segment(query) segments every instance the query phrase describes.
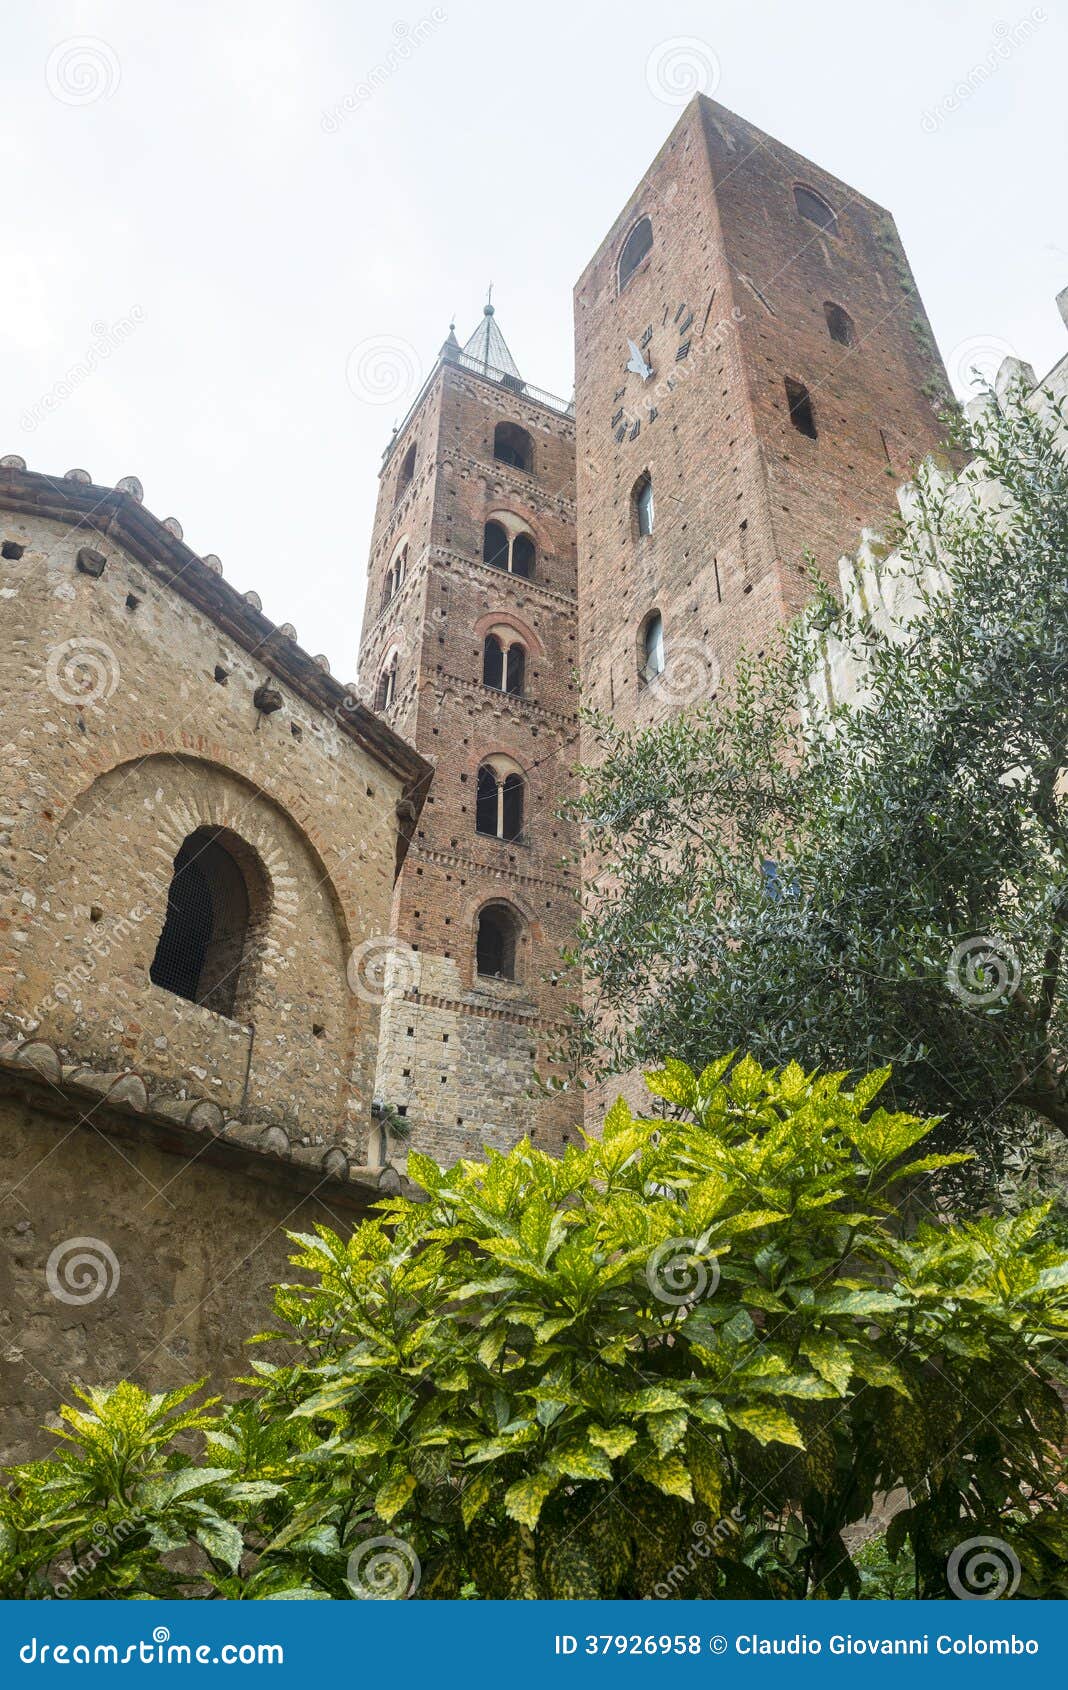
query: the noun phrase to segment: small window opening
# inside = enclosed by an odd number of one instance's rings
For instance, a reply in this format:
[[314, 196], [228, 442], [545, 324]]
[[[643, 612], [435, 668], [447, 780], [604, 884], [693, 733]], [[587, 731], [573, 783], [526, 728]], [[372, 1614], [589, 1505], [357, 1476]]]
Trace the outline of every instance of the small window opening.
[[833, 302], [825, 302], [823, 308], [830, 338], [837, 343], [853, 348], [856, 344], [855, 326], [852, 318], [844, 308]]
[[394, 503], [399, 503], [410, 485], [413, 478], [416, 461], [416, 448], [414, 444], [405, 453], [398, 471]]
[[515, 981], [516, 966], [519, 931], [518, 921], [510, 909], [503, 905], [491, 905], [480, 911], [476, 942], [476, 969], [479, 976]]
[[642, 676], [647, 682], [663, 673], [665, 666], [663, 624], [661, 612], [654, 612], [647, 618], [642, 642], [643, 660]]
[[638, 534], [643, 537], [651, 535], [653, 531], [655, 515], [652, 479], [647, 472], [638, 479], [632, 491], [632, 500], [635, 512]]
[[814, 440], [818, 437], [811, 398], [805, 384], [787, 376], [784, 380], [791, 424], [802, 434]]
[[528, 432], [516, 424], [506, 422], [497, 424], [494, 433], [494, 457], [496, 461], [528, 473], [532, 473], [533, 455], [533, 442]]
[[830, 233], [837, 233], [838, 220], [836, 213], [825, 199], [813, 190], [803, 185], [795, 185], [794, 192], [796, 208], [802, 217]]
[[161, 988], [224, 1015], [232, 1015], [247, 957], [250, 910], [249, 886], [243, 868], [213, 829], [202, 828], [187, 836], [174, 860], [174, 872], [168, 893], [166, 916], [149, 973], [151, 981]]
[[632, 229], [623, 246], [618, 263], [618, 287], [620, 292], [626, 286], [635, 271], [651, 249], [653, 244], [653, 233], [650, 219], [646, 216], [641, 218]]

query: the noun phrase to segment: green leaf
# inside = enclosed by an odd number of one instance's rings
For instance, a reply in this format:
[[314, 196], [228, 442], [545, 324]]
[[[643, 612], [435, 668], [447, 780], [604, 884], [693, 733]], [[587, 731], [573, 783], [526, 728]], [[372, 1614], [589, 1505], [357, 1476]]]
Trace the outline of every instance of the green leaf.
[[603, 1450], [613, 1459], [623, 1456], [636, 1442], [638, 1433], [632, 1428], [624, 1426], [607, 1428], [594, 1424], [588, 1427], [586, 1434], [590, 1443]]
[[374, 1504], [376, 1513], [388, 1525], [405, 1505], [415, 1488], [417, 1482], [410, 1472], [398, 1471], [385, 1480], [377, 1491]]
[[693, 1492], [689, 1472], [681, 1458], [675, 1453], [662, 1458], [647, 1446], [639, 1445], [629, 1454], [629, 1463], [638, 1475], [666, 1495], [678, 1497], [688, 1502], [693, 1502]]
[[493, 1481], [490, 1472], [482, 1470], [465, 1484], [461, 1498], [461, 1510], [464, 1526], [469, 1529], [476, 1517], [489, 1501], [493, 1493]]
[[210, 1555], [226, 1564], [232, 1572], [237, 1572], [244, 1549], [243, 1535], [237, 1526], [212, 1512], [206, 1512], [194, 1525], [194, 1535]]
[[804, 1449], [805, 1445], [799, 1429], [794, 1421], [781, 1409], [771, 1404], [762, 1404], [754, 1406], [727, 1410], [728, 1416], [732, 1423], [753, 1436], [763, 1445], [773, 1442], [778, 1442]]
[[506, 1513], [520, 1524], [533, 1530], [537, 1526], [543, 1505], [560, 1481], [558, 1475], [539, 1470], [509, 1486], [504, 1498]]

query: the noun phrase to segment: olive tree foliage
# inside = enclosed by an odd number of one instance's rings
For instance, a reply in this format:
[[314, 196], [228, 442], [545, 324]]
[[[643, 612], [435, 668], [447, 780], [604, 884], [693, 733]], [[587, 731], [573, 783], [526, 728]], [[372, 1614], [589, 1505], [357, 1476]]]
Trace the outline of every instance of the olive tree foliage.
[[[575, 808], [596, 874], [575, 955], [591, 988], [574, 1030], [574, 1054], [599, 1073], [632, 1070], [669, 1048], [696, 1066], [725, 1048], [749, 1048], [761, 1061], [863, 1070], [891, 1062], [896, 1102], [946, 1119], [945, 1136], [974, 1145], [990, 1164], [1026, 1140], [1037, 1118], [1068, 1135], [1068, 1013], [1063, 954], [1068, 905], [1065, 773], [1068, 726], [1068, 473], [1064, 411], [1044, 392], [1035, 404], [1011, 394], [964, 427], [970, 470], [957, 484], [921, 474], [914, 507], [896, 538], [903, 565], [916, 574], [917, 613], [892, 630], [824, 595], [771, 651], [742, 661], [729, 696], [639, 734], [594, 717], [597, 748]], [[831, 629], [865, 663], [865, 697], [823, 711], [798, 707], [810, 687], [818, 629]]]
[[448, 1598], [834, 1597], [871, 1588], [844, 1534], [885, 1492], [908, 1490], [884, 1541], [892, 1588], [941, 1600], [962, 1594], [957, 1569], [963, 1549], [994, 1538], [1021, 1597], [1067, 1595], [1068, 1533], [1064, 1487], [1063, 1343], [1068, 1332], [1068, 1252], [1042, 1238], [1046, 1209], [925, 1227], [903, 1240], [895, 1220], [898, 1191], [956, 1158], [927, 1152], [929, 1123], [877, 1105], [885, 1071], [855, 1082], [724, 1058], [697, 1074], [671, 1059], [648, 1082], [675, 1118], [636, 1118], [620, 1099], [597, 1136], [555, 1158], [529, 1142], [445, 1169], [413, 1152], [407, 1166], [425, 1198], [390, 1198], [346, 1238], [326, 1228], [293, 1238], [302, 1281], [277, 1288], [277, 1327], [237, 1402], [190, 1407], [190, 1387], [158, 1397], [125, 1383], [64, 1408], [56, 1456], [10, 1470], [0, 1498], [0, 1595], [25, 1597]]

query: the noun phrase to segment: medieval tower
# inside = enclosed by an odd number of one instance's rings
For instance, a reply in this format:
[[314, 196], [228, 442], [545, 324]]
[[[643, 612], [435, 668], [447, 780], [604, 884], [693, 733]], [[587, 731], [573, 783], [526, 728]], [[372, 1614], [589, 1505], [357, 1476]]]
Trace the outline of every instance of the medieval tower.
[[[412, 1116], [413, 1142], [452, 1159], [483, 1143], [509, 1144], [527, 1130], [552, 1147], [583, 1113], [573, 1094], [545, 1095], [537, 1085], [571, 991], [558, 972], [577, 915], [572, 840], [557, 814], [577, 753], [575, 665], [585, 702], [634, 728], [715, 697], [743, 646], [756, 650], [808, 597], [806, 550], [829, 576], [862, 527], [883, 523], [913, 462], [939, 446], [949, 386], [890, 213], [701, 95], [690, 104], [581, 277], [575, 292], [576, 390], [575, 411], [523, 383], [491, 311], [462, 350], [453, 336], [387, 452], [372, 545], [360, 669], [378, 710], [438, 770], [394, 898], [395, 978], [384, 1012], [378, 1095]], [[587, 1128], [596, 1128], [605, 1096], [586, 1098]]]
[[360, 659], [361, 684], [374, 708], [434, 766], [436, 773], [395, 892], [390, 966], [386, 972], [377, 1094], [386, 1111], [410, 1118], [412, 1146], [451, 1160], [530, 1135], [544, 1148], [557, 1149], [574, 1118], [573, 1100], [545, 1090], [555, 1035], [566, 1014], [569, 987], [559, 961], [576, 921], [577, 876], [569, 827], [559, 818], [577, 753], [577, 646], [573, 407], [523, 382], [489, 303], [482, 321], [463, 349], [450, 331], [435, 367], [385, 454], [372, 541]]

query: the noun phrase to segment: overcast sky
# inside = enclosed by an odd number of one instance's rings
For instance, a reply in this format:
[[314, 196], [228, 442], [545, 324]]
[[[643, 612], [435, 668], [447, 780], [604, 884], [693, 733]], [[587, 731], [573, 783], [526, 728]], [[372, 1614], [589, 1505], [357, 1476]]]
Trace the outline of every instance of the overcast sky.
[[520, 6], [478, 0], [308, 1], [218, 0], [160, 7], [130, 0], [11, 7], [4, 17], [2, 319], [1, 448], [50, 473], [82, 466], [104, 485], [136, 473], [153, 513], [178, 517], [194, 550], [218, 553], [234, 586], [257, 589], [271, 618], [294, 623], [305, 648], [326, 653], [340, 679], [353, 676], [379, 456], [455, 316], [461, 340], [475, 327], [490, 279], [501, 325], [524, 377], [564, 396], [572, 392], [571, 287], [696, 85], [894, 211], [955, 387], [975, 355], [989, 362], [1012, 350], [1044, 372], [1068, 347], [1053, 297], [1068, 281], [1064, 7], [902, 0], [888, 6], [770, 0], [714, 5], [671, 0], [539, 0]]

